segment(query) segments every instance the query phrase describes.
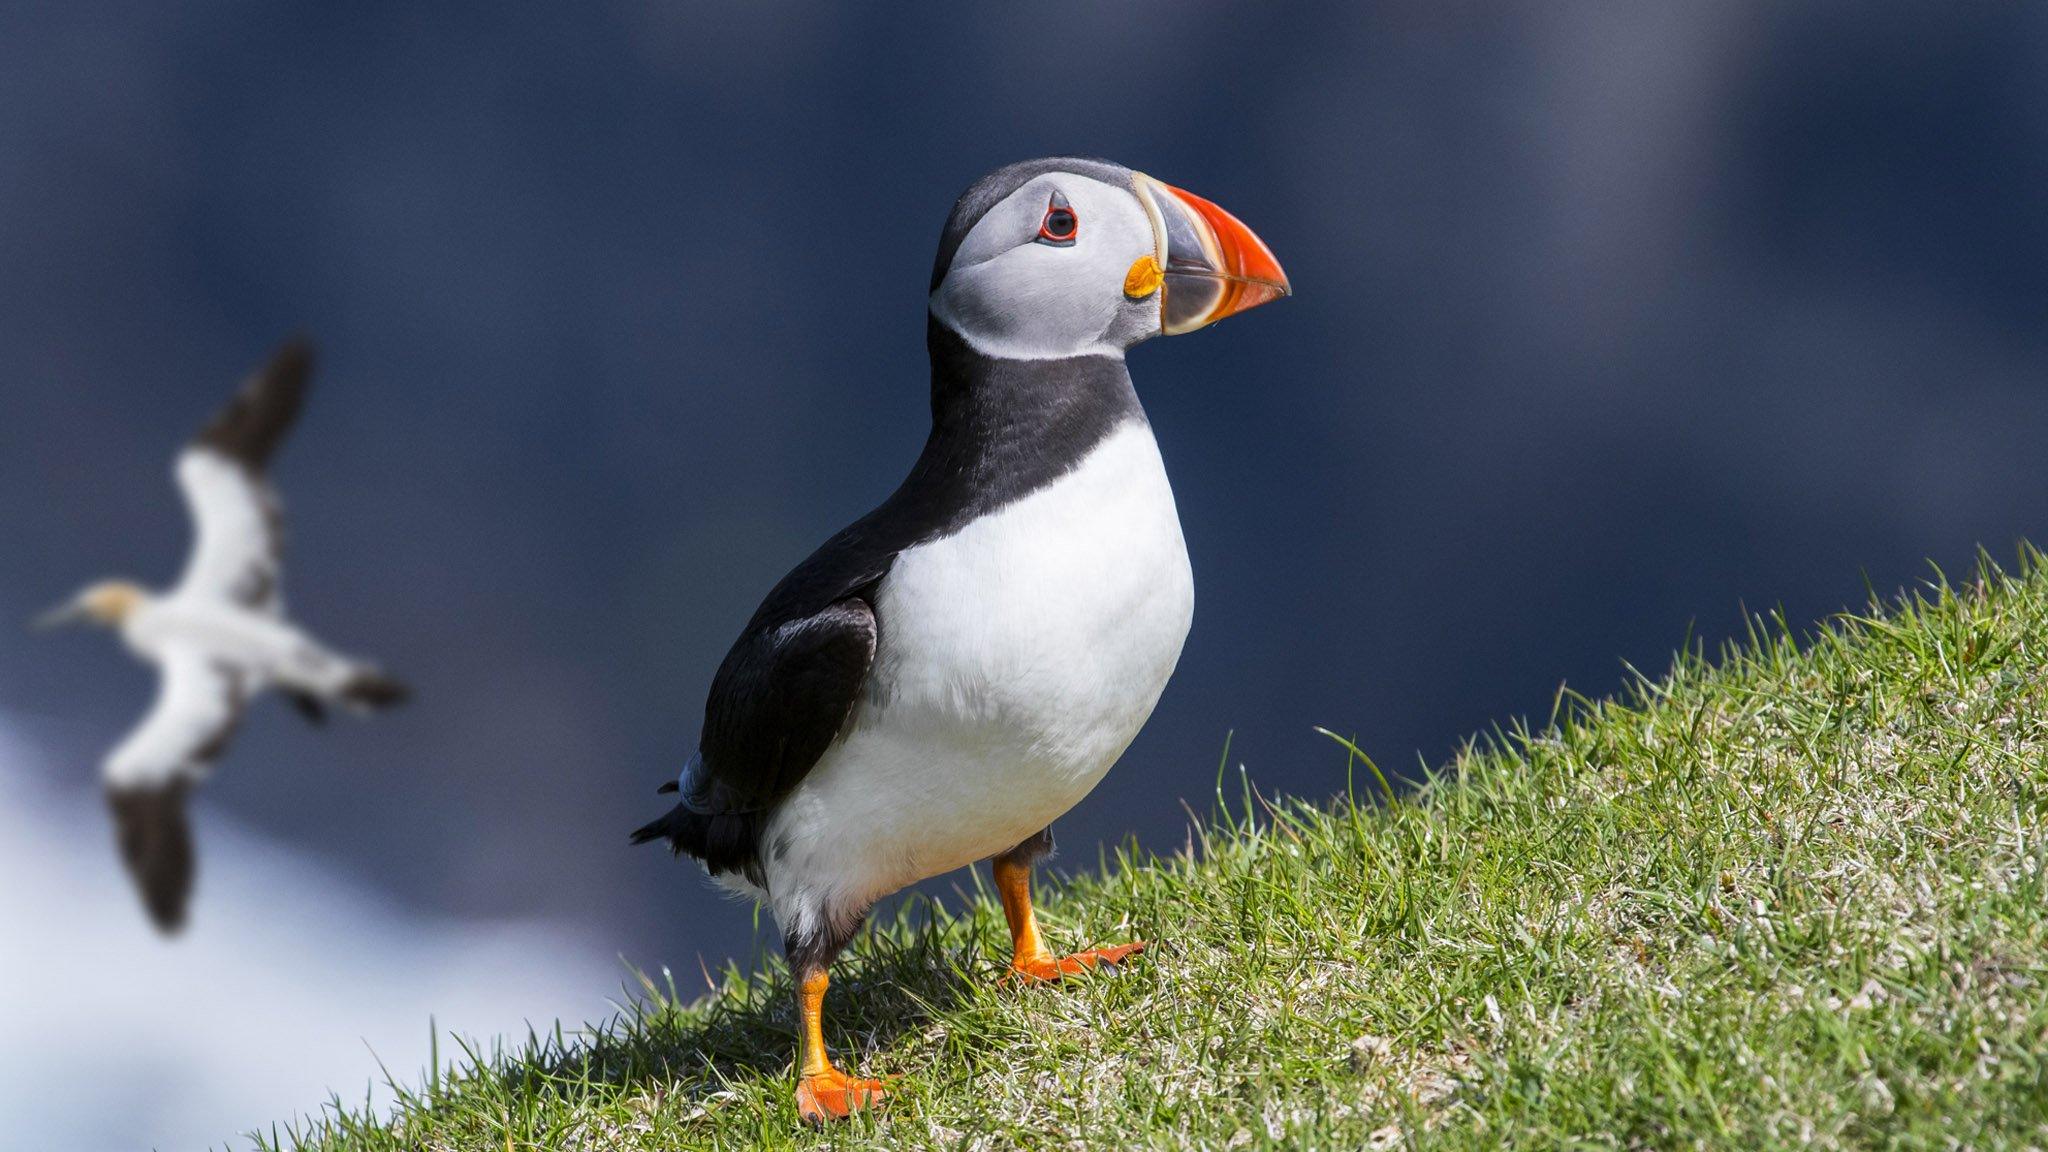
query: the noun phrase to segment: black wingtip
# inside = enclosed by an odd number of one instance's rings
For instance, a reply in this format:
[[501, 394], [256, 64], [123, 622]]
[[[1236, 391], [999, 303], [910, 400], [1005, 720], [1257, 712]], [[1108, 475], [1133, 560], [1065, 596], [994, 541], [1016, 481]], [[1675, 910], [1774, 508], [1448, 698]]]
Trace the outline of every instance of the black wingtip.
[[161, 908], [153, 902], [146, 905], [153, 925], [161, 936], [168, 938], [174, 938], [182, 935], [186, 926], [186, 911], [184, 907]]
[[667, 794], [679, 792], [679, 782], [675, 780], [670, 780], [657, 787], [657, 794]]
[[261, 368], [253, 372], [230, 403], [198, 434], [197, 443], [222, 454], [257, 472], [263, 471], [298, 416], [314, 365], [314, 346], [308, 337], [298, 334], [285, 339]]
[[256, 378], [269, 383], [302, 387], [309, 379], [316, 360], [316, 347], [310, 336], [302, 330], [292, 332], [280, 342]]
[[110, 787], [106, 794], [124, 864], [134, 882], [153, 925], [165, 936], [176, 935], [184, 927], [195, 871], [195, 858], [185, 804], [188, 782], [180, 779], [157, 785]]

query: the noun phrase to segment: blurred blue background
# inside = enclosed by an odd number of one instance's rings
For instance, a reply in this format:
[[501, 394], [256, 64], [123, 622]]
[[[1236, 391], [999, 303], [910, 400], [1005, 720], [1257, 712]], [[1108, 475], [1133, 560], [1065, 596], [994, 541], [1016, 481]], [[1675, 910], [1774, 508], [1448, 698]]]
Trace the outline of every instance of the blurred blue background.
[[[1603, 694], [1683, 641], [1739, 632], [1743, 604], [1809, 621], [1883, 590], [2042, 531], [2048, 469], [2048, 10], [2037, 5], [1448, 3], [901, 5], [896, 5], [10, 4], [0, 20], [0, 622], [22, 618], [102, 573], [171, 580], [188, 537], [168, 468], [174, 450], [285, 332], [314, 334], [323, 356], [307, 417], [276, 470], [292, 516], [288, 599], [312, 629], [411, 677], [420, 697], [401, 715], [312, 734], [280, 706], [262, 708], [205, 792], [201, 816], [277, 841], [411, 918], [548, 923], [595, 955], [684, 970], [756, 948], [750, 919], [660, 852], [625, 845], [694, 743], [708, 676], [760, 596], [796, 559], [893, 488], [926, 434], [923, 293], [937, 233], [956, 192], [988, 167], [1048, 152], [1105, 155], [1217, 200], [1258, 230], [1288, 267], [1297, 298], [1196, 336], [1147, 344], [1131, 360], [1175, 483], [1199, 587], [1195, 627], [1175, 681], [1123, 765], [1059, 829], [1070, 866], [1127, 833], [1167, 849], [1208, 794], [1225, 736], [1262, 786], [1311, 795], [1342, 789], [1344, 757], [1310, 726], [1340, 728], [1391, 768], [1442, 760], [1465, 735], [1516, 714], [1546, 714], [1559, 683]], [[149, 702], [151, 676], [105, 643], [0, 631], [0, 712], [37, 753], [36, 781], [97, 819], [96, 762]], [[56, 923], [28, 925], [23, 948], [66, 946]], [[203, 870], [193, 933], [217, 929]]]

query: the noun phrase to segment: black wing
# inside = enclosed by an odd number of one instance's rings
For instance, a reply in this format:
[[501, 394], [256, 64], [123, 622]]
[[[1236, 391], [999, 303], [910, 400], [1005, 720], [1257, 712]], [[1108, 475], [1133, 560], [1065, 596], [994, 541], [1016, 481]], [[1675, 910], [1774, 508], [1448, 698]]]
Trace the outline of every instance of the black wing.
[[211, 598], [225, 598], [261, 612], [281, 612], [281, 510], [263, 471], [291, 427], [303, 403], [312, 364], [311, 346], [301, 338], [286, 342], [181, 454], [175, 471], [196, 531], [195, 544], [178, 589]]
[[676, 852], [698, 857], [713, 874], [734, 871], [757, 874], [761, 832], [770, 809], [806, 775], [851, 720], [876, 651], [877, 625], [871, 604], [860, 596], [837, 599], [816, 612], [765, 625], [758, 618], [728, 654], [713, 681], [698, 753], [681, 776], [680, 801], [669, 813], [633, 832], [634, 844], [664, 838]]
[[729, 653], [712, 683], [700, 745], [701, 768], [680, 798], [686, 806], [704, 813], [752, 811], [770, 806], [795, 786], [835, 740], [851, 716], [875, 654], [877, 629], [874, 611], [864, 599], [850, 598], [828, 605], [821, 611], [748, 636]]
[[195, 855], [186, 810], [187, 779], [177, 778], [157, 784], [109, 785], [106, 795], [122, 858], [156, 928], [167, 934], [177, 932], [183, 924], [195, 872]]
[[297, 418], [305, 396], [313, 364], [313, 349], [309, 340], [295, 336], [281, 345], [266, 364], [249, 378], [238, 393], [197, 436], [194, 444], [228, 457], [255, 474], [261, 474]]

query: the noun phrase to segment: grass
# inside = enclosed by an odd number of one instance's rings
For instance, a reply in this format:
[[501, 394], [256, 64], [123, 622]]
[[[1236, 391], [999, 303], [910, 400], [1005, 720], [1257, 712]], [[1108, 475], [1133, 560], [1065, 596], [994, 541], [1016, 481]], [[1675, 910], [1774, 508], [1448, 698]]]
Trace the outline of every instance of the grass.
[[2048, 1139], [2048, 566], [2030, 551], [2012, 573], [1986, 564], [1966, 587], [1938, 579], [1890, 604], [1832, 620], [1805, 638], [1765, 617], [1715, 658], [1682, 651], [1668, 673], [1599, 703], [1561, 694], [1557, 717], [1480, 739], [1414, 791], [1397, 796], [1358, 758], [1360, 793], [1336, 804], [1263, 799], [1236, 776], [1183, 852], [1157, 858], [1123, 850], [1102, 873], [1041, 886], [1049, 933], [1072, 946], [1144, 937], [1158, 945], [1122, 971], [1050, 988], [998, 986], [1006, 937], [992, 898], [911, 912], [866, 934], [836, 970], [827, 1033], [851, 1067], [906, 1077], [886, 1113], [819, 1134], [799, 1127], [791, 1095], [791, 997], [786, 970], [728, 971], [718, 992], [689, 1003], [655, 985], [611, 1023], [463, 1060], [380, 1115], [333, 1105], [314, 1121], [257, 1138], [263, 1149], [659, 1149], [728, 1147], [1371, 1149], [1410, 1146], [2042, 1148]]

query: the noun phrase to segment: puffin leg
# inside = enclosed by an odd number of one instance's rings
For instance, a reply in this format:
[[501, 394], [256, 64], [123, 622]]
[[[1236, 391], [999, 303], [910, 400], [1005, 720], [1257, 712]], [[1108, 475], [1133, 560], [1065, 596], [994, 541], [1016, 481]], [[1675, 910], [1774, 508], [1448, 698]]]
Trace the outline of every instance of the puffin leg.
[[1013, 939], [1012, 975], [1027, 982], [1051, 982], [1105, 965], [1113, 966], [1144, 950], [1147, 945], [1142, 941], [1077, 952], [1063, 957], [1055, 955], [1046, 946], [1039, 933], [1030, 896], [1030, 880], [1033, 863], [1050, 849], [1051, 839], [1049, 829], [991, 861], [996, 887]]
[[797, 979], [798, 1023], [798, 1082], [796, 1098], [800, 1119], [816, 1125], [847, 1118], [852, 1112], [881, 1104], [887, 1094], [885, 1081], [857, 1078], [834, 1066], [823, 1039], [823, 1001], [830, 982], [827, 970], [830, 955], [839, 949], [785, 941]]

